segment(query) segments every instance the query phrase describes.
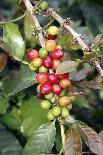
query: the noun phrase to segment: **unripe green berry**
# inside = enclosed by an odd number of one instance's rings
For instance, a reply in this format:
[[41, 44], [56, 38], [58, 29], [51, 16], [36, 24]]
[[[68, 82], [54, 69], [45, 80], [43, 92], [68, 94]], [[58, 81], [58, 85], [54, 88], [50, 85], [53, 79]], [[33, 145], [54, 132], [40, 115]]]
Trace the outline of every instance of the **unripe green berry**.
[[58, 106], [54, 106], [52, 109], [53, 115], [55, 116], [59, 116], [61, 113], [61, 108]]
[[39, 55], [42, 59], [43, 58], [48, 55], [48, 53], [46, 49], [42, 49], [42, 47], [39, 51]]
[[71, 104], [66, 107], [70, 110], [72, 109], [72, 104]]
[[52, 112], [52, 110], [49, 110], [48, 114], [47, 115], [48, 119], [52, 121], [53, 119], [54, 121], [55, 117]]
[[40, 5], [40, 9], [43, 11], [47, 10], [48, 6], [48, 3], [45, 1], [43, 1]]
[[48, 29], [48, 34], [53, 35], [58, 35], [59, 31], [58, 27], [54, 26], [50, 26]]
[[41, 84], [40, 83], [37, 87], [37, 92], [40, 93], [40, 88]]
[[63, 88], [61, 92], [59, 95], [60, 97], [65, 96], [66, 92], [65, 88], [64, 90]]
[[51, 106], [51, 102], [47, 100], [43, 100], [41, 103], [41, 107], [44, 109], [49, 109]]
[[39, 69], [39, 72], [46, 72], [44, 73], [48, 72], [48, 69], [43, 66], [42, 65]]
[[67, 108], [63, 107], [62, 110], [62, 114], [61, 112], [62, 117], [66, 118], [67, 117], [69, 116], [69, 110]]
[[46, 95], [45, 96], [46, 99], [51, 100], [54, 96], [55, 95], [51, 92], [50, 94]]
[[70, 101], [73, 102], [75, 101], [76, 97], [74, 96], [69, 96]]
[[33, 67], [32, 61], [29, 65], [29, 69], [32, 71], [36, 71], [37, 69], [34, 65]]

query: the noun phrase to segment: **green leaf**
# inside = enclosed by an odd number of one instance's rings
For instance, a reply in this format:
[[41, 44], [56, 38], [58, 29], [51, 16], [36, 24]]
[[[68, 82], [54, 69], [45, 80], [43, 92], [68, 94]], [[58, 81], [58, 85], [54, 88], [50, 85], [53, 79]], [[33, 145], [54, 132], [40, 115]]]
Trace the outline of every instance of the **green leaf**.
[[36, 83], [36, 78], [35, 80], [36, 74], [36, 73], [30, 70], [27, 65], [21, 65], [21, 69], [18, 71], [16, 71], [13, 75], [9, 75], [7, 79], [5, 77], [5, 80], [3, 82], [3, 90], [6, 96], [10, 96], [14, 95], [23, 90]]
[[16, 119], [11, 113], [7, 114], [6, 114], [1, 117], [0, 116], [0, 121], [7, 126], [12, 129], [16, 130], [20, 130], [20, 125], [21, 125], [19, 121], [17, 120]]
[[82, 155], [82, 145], [81, 138], [78, 132], [75, 130], [71, 128], [71, 129], [68, 130], [66, 134], [65, 150], [65, 155]]
[[[24, 24], [24, 28], [25, 34], [26, 39], [31, 39], [33, 32], [33, 22], [29, 13], [28, 13], [25, 18]], [[28, 25], [29, 25], [29, 26], [28, 27]]]
[[68, 49], [77, 50], [82, 48], [77, 44], [74, 44], [72, 43], [73, 39], [72, 35], [68, 34], [70, 35], [66, 34], [68, 35], [59, 35], [57, 39], [59, 45], [60, 44], [63, 48], [64, 49]]
[[7, 130], [6, 129], [3, 125], [0, 124], [0, 155], [21, 155], [22, 153], [22, 148], [19, 143], [17, 139], [16, 140], [16, 136], [15, 138], [14, 135]]
[[47, 115], [47, 111], [41, 108], [40, 103], [42, 101], [36, 98], [32, 98], [28, 100], [23, 102], [20, 108], [20, 115], [23, 119], [21, 127], [21, 129], [23, 133], [26, 137], [30, 137], [37, 128], [41, 125], [48, 122], [47, 116], [45, 115]]
[[103, 146], [102, 141], [98, 134], [91, 128], [86, 125], [81, 125], [79, 126], [81, 134], [84, 139], [86, 143], [89, 147], [92, 152], [96, 154], [101, 155], [103, 154]]
[[0, 97], [0, 114], [1, 114], [5, 113], [9, 105], [7, 100], [1, 96]]
[[22, 60], [25, 53], [25, 44], [21, 35], [16, 24], [10, 23], [5, 25], [4, 24], [3, 31], [3, 38], [4, 42], [11, 46], [12, 50], [12, 54], [13, 58], [19, 61], [20, 61]]
[[77, 62], [73, 61], [67, 61], [63, 62], [57, 67], [56, 74], [64, 73], [76, 71], [76, 69], [79, 64]]
[[30, 138], [27, 143], [24, 149], [23, 154], [24, 155], [40, 155], [44, 153], [45, 154], [49, 154], [51, 151], [54, 143], [56, 132], [55, 123], [53, 122], [51, 123], [45, 124], [39, 127]]

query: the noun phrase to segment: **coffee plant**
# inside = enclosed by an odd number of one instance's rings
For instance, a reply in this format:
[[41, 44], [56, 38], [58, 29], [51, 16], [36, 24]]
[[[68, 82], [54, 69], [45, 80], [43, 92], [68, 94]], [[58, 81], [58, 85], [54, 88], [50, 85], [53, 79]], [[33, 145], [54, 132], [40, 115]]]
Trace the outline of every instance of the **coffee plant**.
[[[86, 41], [85, 37], [74, 30], [73, 21], [69, 18], [63, 19], [60, 15], [60, 10], [58, 9], [49, 7], [48, 2], [43, 0], [32, 0], [34, 1], [26, 0], [20, 0], [19, 5], [20, 5], [24, 14], [17, 18], [6, 22], [0, 22], [0, 27], [3, 31], [3, 39], [0, 37], [0, 48], [6, 52], [0, 54], [0, 59], [4, 59], [1, 65], [1, 71], [5, 68], [8, 57], [18, 65], [17, 71], [9, 73], [5, 72], [2, 74], [7, 74], [0, 86], [1, 93], [0, 100], [0, 143], [0, 154], [3, 155], [44, 155], [73, 155], [92, 154], [103, 155], [103, 135], [102, 131], [98, 134], [90, 127], [85, 123], [75, 118], [72, 108], [77, 106], [77, 105], [89, 107], [88, 101], [90, 101], [90, 88], [96, 89], [100, 89], [99, 94], [100, 98], [103, 99], [103, 92], [102, 87], [103, 81], [102, 58], [103, 38], [102, 34], [97, 35], [93, 41]], [[20, 145], [18, 140], [2, 125], [4, 124], [15, 132], [17, 137], [20, 136], [20, 140], [23, 146]], [[19, 22], [24, 19], [24, 30], [14, 22]], [[100, 78], [98, 83], [92, 78], [95, 75]], [[42, 24], [42, 19], [46, 21]], [[95, 95], [94, 95], [91, 100], [94, 100]], [[8, 102], [12, 105], [9, 107]], [[16, 107], [12, 104], [16, 103]], [[24, 89], [25, 93], [22, 93]], [[28, 93], [25, 91], [28, 90]]]

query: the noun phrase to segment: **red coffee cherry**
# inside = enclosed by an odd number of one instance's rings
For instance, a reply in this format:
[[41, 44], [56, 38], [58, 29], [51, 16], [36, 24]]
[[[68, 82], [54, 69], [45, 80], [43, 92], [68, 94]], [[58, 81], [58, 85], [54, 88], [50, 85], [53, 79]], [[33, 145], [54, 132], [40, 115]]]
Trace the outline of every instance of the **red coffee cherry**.
[[56, 76], [58, 75], [53, 74], [49, 74], [48, 77], [48, 81], [52, 84], [57, 84], [59, 81], [58, 77]]
[[51, 84], [47, 82], [47, 83], [42, 84], [40, 87], [40, 92], [44, 95], [50, 94], [52, 91], [52, 85]]
[[51, 57], [49, 56], [45, 56], [42, 61], [42, 65], [47, 68], [52, 68], [53, 62]]
[[60, 94], [62, 90], [60, 86], [58, 85], [60, 84], [54, 84], [53, 86], [53, 90], [54, 94], [60, 95], [58, 94]]
[[39, 52], [38, 51], [34, 49], [29, 49], [31, 50], [28, 50], [27, 54], [27, 58], [30, 60], [32, 60], [39, 57]]
[[52, 53], [52, 58], [55, 60], [59, 60], [63, 58], [64, 54], [63, 50], [62, 50], [58, 48], [56, 48]]
[[69, 77], [69, 73], [65, 73], [63, 74], [59, 74], [57, 75], [59, 79], [68, 79]]
[[71, 84], [70, 80], [66, 79], [62, 79], [61, 81], [60, 79], [59, 85], [63, 88], [67, 88], [71, 86]]
[[49, 40], [55, 40], [57, 37], [57, 35], [48, 35], [47, 38]]
[[55, 71], [60, 64], [60, 60], [53, 60], [53, 67], [52, 67], [54, 71]]
[[41, 84], [42, 84], [48, 81], [48, 74], [44, 73], [45, 72], [42, 72], [38, 73], [38, 75], [36, 77], [37, 82]]

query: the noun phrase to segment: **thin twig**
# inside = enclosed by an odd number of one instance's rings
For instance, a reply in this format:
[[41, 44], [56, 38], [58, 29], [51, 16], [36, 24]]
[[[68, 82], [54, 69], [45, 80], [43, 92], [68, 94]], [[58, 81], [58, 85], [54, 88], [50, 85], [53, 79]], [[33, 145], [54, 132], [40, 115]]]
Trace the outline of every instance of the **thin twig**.
[[33, 12], [33, 7], [29, 0], [23, 0], [24, 3], [28, 12], [30, 15], [34, 25], [35, 26], [37, 31], [38, 31], [38, 36], [40, 43], [41, 47], [44, 48], [45, 48], [45, 42], [42, 32], [42, 27], [40, 25], [38, 20], [36, 16]]
[[[47, 14], [48, 14], [54, 18], [54, 19], [58, 21], [61, 27], [70, 33], [73, 37], [74, 38], [76, 39], [78, 43], [82, 48], [84, 50], [88, 52], [90, 49], [90, 48], [84, 41], [81, 37], [81, 35], [76, 32], [75, 31], [72, 27], [64, 22], [65, 20], [54, 11], [54, 9], [50, 8], [47, 10]], [[100, 65], [99, 65], [98, 61], [94, 60], [93, 63], [93, 64], [96, 68], [103, 79], [103, 71]], [[85, 53], [86, 55], [86, 52]]]

